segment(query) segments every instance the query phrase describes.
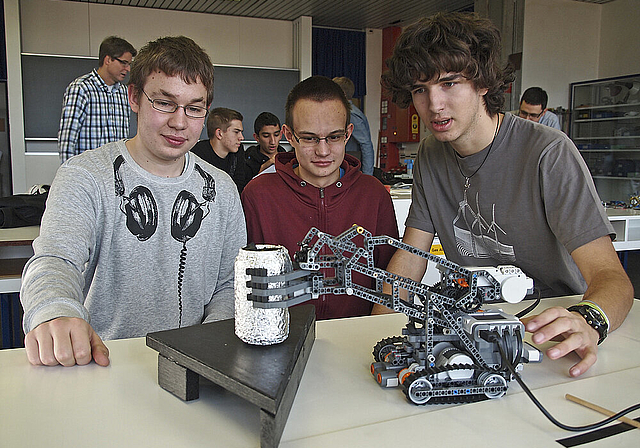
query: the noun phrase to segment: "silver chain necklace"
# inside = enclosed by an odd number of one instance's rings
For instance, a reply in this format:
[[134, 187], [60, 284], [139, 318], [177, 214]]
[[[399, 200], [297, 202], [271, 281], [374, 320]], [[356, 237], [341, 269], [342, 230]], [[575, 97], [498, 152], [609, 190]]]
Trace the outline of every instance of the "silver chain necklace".
[[474, 172], [470, 176], [465, 175], [462, 169], [458, 160], [458, 155], [454, 154], [455, 159], [459, 170], [461, 174], [465, 179], [464, 191], [465, 195], [470, 185], [470, 180], [482, 167], [486, 161], [489, 155], [498, 132], [500, 123], [500, 115], [498, 114], [497, 118], [497, 123], [493, 138], [490, 144], [487, 152], [482, 162]]

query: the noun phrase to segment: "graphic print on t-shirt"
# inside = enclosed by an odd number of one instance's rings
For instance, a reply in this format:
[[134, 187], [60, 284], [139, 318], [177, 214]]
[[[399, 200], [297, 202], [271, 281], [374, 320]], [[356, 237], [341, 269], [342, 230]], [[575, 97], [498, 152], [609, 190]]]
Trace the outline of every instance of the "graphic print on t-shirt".
[[129, 231], [141, 241], [145, 241], [152, 237], [156, 230], [158, 225], [158, 208], [154, 197], [150, 190], [144, 186], [137, 186], [131, 190], [129, 196], [125, 195], [125, 187], [123, 179], [120, 172], [120, 167], [125, 161], [123, 156], [119, 155], [115, 160], [113, 164], [114, 172], [114, 185], [116, 197], [120, 197], [120, 209], [126, 216], [126, 224]]
[[[214, 202], [216, 195], [215, 181], [211, 175], [204, 170], [196, 163], [195, 170], [202, 178], [204, 182], [202, 193], [203, 202], [199, 202], [194, 194], [186, 190], [182, 190], [175, 199], [170, 218], [171, 234], [174, 239], [182, 244], [179, 261], [177, 280], [178, 304], [179, 310], [178, 327], [182, 327], [182, 314], [183, 310], [182, 291], [187, 255], [187, 242], [195, 236], [199, 230], [203, 221], [210, 212], [210, 203]], [[120, 169], [125, 162], [123, 155], [118, 155], [113, 164], [115, 195], [120, 198], [120, 209], [127, 218], [126, 224], [129, 231], [141, 241], [148, 241], [154, 234], [158, 226], [158, 207], [152, 192], [146, 186], [136, 186], [129, 195], [125, 195], [125, 184]]]
[[460, 201], [457, 214], [453, 221], [454, 232], [458, 253], [463, 256], [478, 258], [493, 258], [501, 262], [515, 262], [515, 254], [513, 246], [504, 244], [499, 241], [499, 236], [505, 236], [506, 232], [500, 227], [496, 221], [495, 212], [495, 204], [492, 204], [491, 211], [491, 220], [487, 221], [481, 214], [478, 193], [476, 193], [476, 205], [477, 211], [473, 209], [467, 198], [467, 192], [465, 189], [462, 201]]

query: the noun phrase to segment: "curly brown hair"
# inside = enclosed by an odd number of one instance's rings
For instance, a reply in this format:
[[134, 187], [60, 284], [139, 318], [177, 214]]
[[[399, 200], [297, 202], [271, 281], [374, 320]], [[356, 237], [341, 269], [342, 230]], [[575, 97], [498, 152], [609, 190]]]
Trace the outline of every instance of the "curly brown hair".
[[473, 82], [476, 89], [488, 89], [484, 98], [486, 111], [492, 116], [500, 111], [504, 103], [504, 92], [513, 79], [512, 68], [508, 66], [502, 69], [499, 62], [501, 51], [500, 33], [490, 20], [481, 18], [473, 13], [453, 13], [441, 13], [422, 19], [406, 28], [398, 38], [391, 57], [386, 62], [388, 69], [382, 76], [381, 83], [393, 101], [401, 107], [407, 107], [411, 102], [411, 90], [416, 81], [426, 82], [435, 79], [443, 73], [458, 73]]

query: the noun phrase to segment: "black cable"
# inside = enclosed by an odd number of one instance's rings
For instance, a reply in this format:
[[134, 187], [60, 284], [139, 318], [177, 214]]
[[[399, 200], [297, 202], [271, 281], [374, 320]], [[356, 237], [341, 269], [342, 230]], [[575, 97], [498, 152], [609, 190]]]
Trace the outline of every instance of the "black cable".
[[514, 315], [518, 318], [522, 318], [535, 309], [540, 302], [541, 300], [541, 293], [538, 287], [534, 289], [537, 291], [537, 297], [535, 301], [528, 307], [516, 314]]
[[513, 360], [513, 362], [517, 364], [520, 359], [521, 359], [523, 352], [524, 347], [523, 340], [523, 335], [520, 334], [520, 332], [519, 328], [515, 330], [516, 334], [516, 342], [517, 346], [516, 350], [516, 354]]
[[178, 295], [179, 317], [179, 323], [178, 328], [182, 328], [183, 306], [182, 289], [184, 278], [184, 274], [186, 266], [186, 257], [187, 253], [186, 242], [185, 240], [183, 243], [183, 248], [181, 249], [179, 261], [178, 282], [178, 290], [177, 288]]
[[514, 355], [513, 350], [512, 344], [513, 338], [507, 337], [500, 340], [505, 344], [504, 350], [505, 348], [505, 354], [502, 358], [501, 366], [501, 370], [505, 368], [506, 366], [505, 362], [508, 358], [510, 363], [514, 362], [513, 355]]
[[578, 426], [572, 426], [561, 423], [551, 415], [537, 399], [526, 385], [509, 360], [502, 345], [503, 341], [500, 336], [493, 333], [491, 339], [497, 343], [501, 355], [509, 370], [523, 390], [543, 414], [554, 424], [564, 430], [576, 432], [594, 430], [614, 421], [623, 416], [640, 408], [640, 403], [631, 406], [615, 414], [608, 418], [593, 424]]

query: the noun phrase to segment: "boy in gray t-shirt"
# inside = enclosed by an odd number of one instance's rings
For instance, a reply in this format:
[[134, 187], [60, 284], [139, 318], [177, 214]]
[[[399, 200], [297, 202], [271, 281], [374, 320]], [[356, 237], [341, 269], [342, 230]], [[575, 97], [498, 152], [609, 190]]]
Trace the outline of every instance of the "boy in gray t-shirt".
[[[586, 289], [585, 281], [570, 255], [575, 249], [600, 237], [614, 235], [614, 231], [601, 205], [594, 186], [578, 151], [565, 134], [518, 119], [506, 113], [491, 147], [466, 157], [460, 157], [449, 142], [440, 142], [432, 135], [421, 143], [414, 171], [413, 199], [406, 225], [430, 233], [437, 233], [448, 259], [463, 266], [494, 266], [500, 264], [516, 264], [533, 279], [542, 296], [546, 297], [584, 293]], [[469, 186], [465, 188], [466, 179], [461, 173], [472, 173], [485, 161], [469, 181]]]
[[[411, 205], [403, 241], [428, 252], [436, 232], [448, 259], [464, 265], [515, 264], [531, 277], [544, 295], [584, 294], [584, 301], [567, 309], [557, 307], [548, 309], [525, 321], [526, 330], [533, 333], [532, 339], [537, 345], [556, 338], [563, 341], [546, 351], [548, 358], [556, 359], [574, 351], [583, 359], [570, 369], [570, 376], [580, 376], [596, 362], [598, 344], [625, 319], [633, 301], [633, 288], [617, 257], [611, 241], [613, 230], [604, 213], [585, 165], [572, 142], [561, 132], [500, 112], [504, 99], [503, 91], [510, 81], [510, 72], [499, 67], [500, 43], [499, 32], [489, 20], [458, 13], [441, 13], [406, 28], [398, 39], [391, 58], [387, 62], [389, 69], [383, 76], [383, 84], [398, 104], [406, 107], [411, 101], [432, 135], [421, 144], [415, 169]], [[426, 260], [399, 249], [388, 265], [388, 270], [418, 281], [424, 276]]]

